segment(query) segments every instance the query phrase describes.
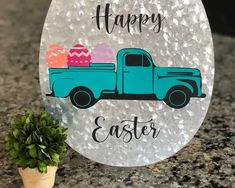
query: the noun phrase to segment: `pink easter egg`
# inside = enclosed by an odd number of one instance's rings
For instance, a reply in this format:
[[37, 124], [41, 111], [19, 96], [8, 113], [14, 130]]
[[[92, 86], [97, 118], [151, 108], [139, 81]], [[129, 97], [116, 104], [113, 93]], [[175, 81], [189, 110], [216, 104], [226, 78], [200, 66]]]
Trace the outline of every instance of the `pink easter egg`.
[[67, 62], [68, 66], [89, 66], [91, 63], [91, 56], [88, 49], [82, 45], [78, 44], [76, 45], [70, 49], [68, 56]]
[[49, 46], [46, 52], [46, 62], [49, 68], [66, 68], [67, 66], [67, 59], [68, 53], [65, 48], [57, 44], [53, 44]]
[[115, 55], [112, 49], [109, 45], [102, 43], [95, 46], [95, 47], [91, 54], [92, 58], [92, 62], [95, 63], [110, 63], [115, 62]]

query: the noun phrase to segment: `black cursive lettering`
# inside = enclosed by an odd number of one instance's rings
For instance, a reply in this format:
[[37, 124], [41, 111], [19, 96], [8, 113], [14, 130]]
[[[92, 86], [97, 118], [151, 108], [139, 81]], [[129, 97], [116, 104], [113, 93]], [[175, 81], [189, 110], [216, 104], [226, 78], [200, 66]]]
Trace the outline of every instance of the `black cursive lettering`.
[[[134, 15], [136, 14], [128, 14], [125, 16], [124, 14], [112, 14], [110, 13], [110, 9], [111, 5], [110, 4], [106, 4], [104, 10], [104, 15], [101, 14], [101, 5], [98, 5], [97, 8], [96, 12], [96, 16], [92, 17], [92, 19], [96, 18], [96, 22], [98, 30], [101, 30], [101, 23], [103, 18], [105, 27], [107, 33], [110, 34], [113, 32], [116, 27], [126, 28], [128, 33], [130, 33], [133, 25], [138, 24], [138, 28], [139, 32], [142, 32], [143, 28], [144, 25], [149, 24], [153, 24], [153, 29], [154, 33], [158, 33], [160, 32], [162, 27], [162, 23], [165, 19], [165, 17], [158, 13], [154, 13], [150, 15], [144, 14]], [[110, 18], [114, 15], [114, 19]], [[115, 20], [111, 22], [111, 20]]]
[[[124, 120], [118, 125], [106, 125], [106, 119], [102, 116], [100, 116], [95, 119], [95, 123], [96, 127], [93, 131], [92, 136], [94, 141], [100, 143], [105, 142], [109, 137], [118, 138], [116, 139], [122, 138], [122, 139], [124, 143], [128, 143], [132, 141], [133, 139], [137, 139], [137, 140], [144, 136], [148, 136], [152, 133], [152, 138], [155, 139], [159, 136], [160, 132], [160, 128], [156, 128], [154, 123], [152, 119], [148, 121], [144, 121], [142, 122], [138, 121], [138, 117], [134, 117], [134, 120]], [[106, 126], [110, 126], [109, 130], [105, 134], [103, 127], [108, 127]], [[102, 133], [102, 135], [106, 135], [102, 139], [98, 138], [98, 133]]]

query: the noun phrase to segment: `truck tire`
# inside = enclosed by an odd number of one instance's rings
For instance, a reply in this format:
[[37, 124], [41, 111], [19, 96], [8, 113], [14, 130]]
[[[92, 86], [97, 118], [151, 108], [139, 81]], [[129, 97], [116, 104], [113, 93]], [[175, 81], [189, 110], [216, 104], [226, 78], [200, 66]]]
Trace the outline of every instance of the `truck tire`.
[[74, 89], [73, 89], [70, 94], [70, 99], [72, 104], [76, 107], [81, 109], [85, 109], [89, 108], [94, 105], [97, 101], [95, 98], [93, 93], [87, 88], [83, 87], [79, 87]]
[[168, 92], [164, 100], [167, 105], [173, 108], [178, 109], [185, 108], [183, 107], [187, 106], [190, 101], [191, 93], [191, 91], [187, 88], [183, 86], [177, 86], [172, 88], [168, 91]]

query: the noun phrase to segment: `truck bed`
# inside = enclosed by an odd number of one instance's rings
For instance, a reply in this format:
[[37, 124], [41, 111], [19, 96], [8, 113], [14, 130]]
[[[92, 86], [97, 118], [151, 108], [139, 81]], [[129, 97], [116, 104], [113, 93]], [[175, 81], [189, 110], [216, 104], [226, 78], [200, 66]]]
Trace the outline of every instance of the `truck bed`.
[[93, 63], [91, 64], [89, 65], [91, 66], [83, 66], [85, 67], [79, 66], [71, 66], [67, 68], [50, 68], [49, 71], [50, 73], [57, 72], [76, 71], [80, 71], [85, 70], [83, 71], [96, 70], [94, 71], [100, 70], [104, 71], [106, 70], [111, 71], [115, 71], [115, 64], [111, 63]]
[[117, 78], [116, 73], [115, 64], [111, 63], [92, 63], [90, 66], [86, 67], [71, 67], [73, 66], [66, 68], [51, 68], [49, 69], [50, 81], [50, 88], [55, 96], [60, 97], [67, 97], [71, 91], [73, 89], [77, 87], [86, 87], [90, 89], [98, 99], [102, 91], [114, 91], [116, 88], [116, 82]]

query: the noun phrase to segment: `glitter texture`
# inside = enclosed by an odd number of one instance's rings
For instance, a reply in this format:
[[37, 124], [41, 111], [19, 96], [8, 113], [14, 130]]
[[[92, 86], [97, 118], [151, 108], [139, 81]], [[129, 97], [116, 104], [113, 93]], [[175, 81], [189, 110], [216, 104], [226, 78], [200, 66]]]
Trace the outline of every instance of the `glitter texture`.
[[[211, 33], [207, 17], [203, 6], [200, 0], [114, 0], [110, 1], [104, 0], [53, 0], [49, 10], [45, 23], [42, 36], [40, 54], [40, 80], [42, 95], [48, 112], [56, 118], [60, 120], [64, 126], [68, 128], [68, 138], [67, 142], [74, 150], [87, 157], [98, 162], [110, 165], [119, 166], [140, 166], [154, 163], [167, 158], [173, 155], [188, 143], [193, 137], [203, 122], [209, 106], [212, 93], [214, 77], [214, 60], [213, 47]], [[54, 43], [62, 45], [68, 50], [75, 44], [82, 44], [92, 51], [97, 44], [102, 43], [108, 44], [116, 54], [120, 49], [129, 47], [146, 49], [151, 55], [156, 66], [167, 67], [184, 67], [197, 68], [201, 70], [203, 81], [203, 92], [207, 94], [206, 99], [192, 98], [189, 105], [183, 109], [177, 110], [168, 107], [164, 102], [158, 101], [133, 101], [111, 100], [101, 100], [94, 107], [84, 110], [78, 109], [73, 106], [68, 98], [64, 99], [46, 97], [46, 93], [51, 93], [49, 86], [48, 68], [45, 60], [47, 47]], [[126, 14], [131, 13], [135, 14], [146, 13], [146, 14], [157, 13], [164, 15], [166, 19], [163, 23], [160, 33], [154, 33], [150, 24], [143, 27], [143, 32], [139, 33], [137, 29], [129, 33], [124, 29], [118, 28], [109, 36], [104, 29], [98, 31], [95, 20], [91, 18], [96, 15], [96, 5], [101, 4], [104, 8], [105, 3], [112, 3], [112, 14]], [[161, 130], [158, 138], [154, 140], [150, 135], [137, 140], [133, 139], [129, 144], [125, 143], [120, 139], [110, 137], [105, 143], [97, 143], [92, 139], [91, 134], [95, 127], [94, 123], [94, 119], [101, 115], [106, 118], [106, 129], [109, 130], [109, 126], [117, 124], [126, 119], [130, 119], [138, 116], [140, 121], [144, 121], [152, 119]]]

